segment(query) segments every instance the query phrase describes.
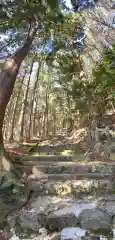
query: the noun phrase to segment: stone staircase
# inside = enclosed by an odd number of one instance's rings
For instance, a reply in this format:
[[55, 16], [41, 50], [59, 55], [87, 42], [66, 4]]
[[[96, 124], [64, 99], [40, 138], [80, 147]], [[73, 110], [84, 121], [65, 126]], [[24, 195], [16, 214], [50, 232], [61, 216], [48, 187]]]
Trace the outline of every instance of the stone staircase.
[[[92, 195], [92, 191], [100, 192], [101, 189], [105, 192], [113, 190], [114, 186], [114, 179], [115, 165], [114, 161], [110, 163], [98, 162], [89, 162], [83, 161], [83, 156], [81, 162], [75, 162], [76, 158], [75, 156], [52, 156], [26, 156], [21, 159], [23, 163], [23, 173], [27, 173], [29, 188], [40, 193], [46, 192], [48, 194], [55, 194], [62, 194], [62, 195], [80, 193], [85, 192], [90, 194], [88, 195]], [[78, 159], [81, 159], [80, 155]]]
[[[29, 229], [33, 228], [39, 230], [37, 234], [37, 238], [33, 238], [31, 239], [44, 240], [86, 240], [96, 240], [98, 239], [103, 240], [112, 239], [110, 229], [113, 229], [112, 232], [114, 234], [115, 212], [114, 176], [115, 172], [115, 162], [106, 163], [104, 162], [88, 162], [83, 157], [83, 155], [71, 156], [44, 155], [37, 156], [33, 155], [27, 155], [20, 159], [23, 163], [23, 168], [20, 164], [20, 167], [28, 182], [29, 189], [33, 191], [33, 197], [29, 204], [29, 209], [24, 210], [18, 218], [19, 225], [21, 226], [21, 230]], [[99, 232], [104, 229], [102, 233]], [[115, 239], [115, 234], [113, 238], [113, 240]]]

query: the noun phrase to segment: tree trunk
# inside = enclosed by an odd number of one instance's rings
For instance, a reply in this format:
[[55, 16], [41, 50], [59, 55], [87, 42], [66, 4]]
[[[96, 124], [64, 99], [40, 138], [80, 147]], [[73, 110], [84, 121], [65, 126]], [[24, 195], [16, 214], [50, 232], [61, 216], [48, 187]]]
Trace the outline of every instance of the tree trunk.
[[29, 89], [29, 88], [31, 77], [33, 67], [36, 55], [35, 55], [32, 61], [30, 69], [30, 73], [29, 78], [27, 84], [26, 90], [24, 96], [24, 98], [21, 111], [20, 116], [19, 122], [19, 126], [21, 126], [20, 133], [20, 141], [23, 141], [24, 125], [24, 119], [26, 110], [27, 100]]
[[18, 91], [17, 97], [15, 102], [13, 114], [11, 126], [11, 134], [9, 140], [14, 140], [14, 134], [13, 136], [14, 131], [15, 119], [17, 107], [19, 100], [20, 94], [22, 87], [26, 74], [27, 71], [25, 70], [23, 77], [22, 77], [20, 85]]
[[37, 118], [38, 114], [37, 107], [38, 103], [37, 105], [38, 100], [37, 102], [38, 98], [38, 95], [35, 94], [34, 106], [33, 113], [33, 121], [32, 134], [33, 136], [37, 136], [36, 131], [37, 133], [36, 126]]
[[42, 119], [42, 125], [41, 123], [42, 127], [42, 141], [46, 140], [45, 139], [45, 132], [46, 126], [45, 115], [45, 111], [44, 111]]
[[54, 136], [56, 135], [56, 114], [57, 113], [53, 112], [53, 127], [52, 131]]
[[[32, 121], [33, 116], [34, 112], [34, 107], [35, 97], [35, 93], [37, 86], [38, 81], [39, 79], [39, 75], [41, 67], [41, 63], [40, 61], [37, 73], [37, 77], [34, 83], [32, 96], [31, 101], [30, 111], [29, 126], [28, 139], [30, 139], [31, 138], [33, 134]], [[34, 119], [33, 120], [34, 122]]]
[[0, 168], [6, 169], [9, 170], [10, 168], [10, 166], [8, 160], [7, 161], [8, 164], [7, 165], [4, 158], [5, 154], [5, 153], [3, 141], [3, 135], [2, 131], [3, 127], [3, 123], [5, 114], [6, 107], [8, 103], [12, 93], [18, 72], [20, 68], [22, 62], [27, 55], [31, 46], [33, 40], [37, 30], [37, 28], [36, 27], [29, 37], [28, 38], [21, 48], [18, 49], [12, 57], [5, 62], [3, 69], [0, 76]]
[[43, 115], [42, 124], [43, 133], [42, 136], [42, 140], [46, 140], [48, 136], [48, 95], [47, 90], [46, 88], [45, 102], [45, 107]]
[[48, 98], [48, 94], [46, 91], [46, 102], [45, 115], [45, 123], [46, 121], [45, 128], [46, 126], [45, 133], [45, 138], [47, 139], [48, 138], [49, 130], [49, 125], [48, 127], [49, 123], [48, 114], [49, 116], [48, 112], [49, 114], [49, 109]]
[[3, 136], [4, 140], [7, 140], [8, 139], [10, 130], [12, 119], [11, 113], [12, 113], [14, 107], [13, 100], [13, 95], [10, 99], [10, 101], [8, 105], [7, 106], [5, 113], [4, 121], [3, 130]]

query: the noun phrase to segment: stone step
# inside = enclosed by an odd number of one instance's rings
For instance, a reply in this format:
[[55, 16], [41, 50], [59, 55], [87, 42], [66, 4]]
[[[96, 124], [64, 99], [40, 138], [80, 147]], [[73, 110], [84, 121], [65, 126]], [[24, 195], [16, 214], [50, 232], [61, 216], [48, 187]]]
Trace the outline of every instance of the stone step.
[[65, 195], [70, 196], [68, 195], [73, 195], [76, 197], [81, 197], [82, 195], [82, 194], [87, 197], [87, 194], [91, 195], [89, 196], [93, 196], [100, 195], [101, 196], [108, 193], [114, 195], [112, 192], [113, 187], [113, 183], [110, 178], [94, 179], [89, 178], [84, 177], [84, 178], [73, 180], [63, 181], [57, 180], [56, 182], [56, 178], [54, 182], [54, 180], [50, 180], [45, 183], [41, 181], [37, 180], [29, 180], [28, 185], [30, 189], [43, 195], [45, 194], [52, 195]]
[[35, 147], [33, 146], [31, 151], [34, 152], [48, 152], [46, 153], [51, 152], [60, 152], [58, 153], [65, 151], [65, 150], [69, 150], [74, 151], [79, 153], [83, 152], [83, 149], [80, 144], [76, 143], [78, 144], [66, 144], [68, 143], [64, 144], [50, 145], [40, 145], [37, 147]]
[[47, 174], [53, 174], [68, 173], [72, 174], [73, 173], [86, 173], [90, 172], [90, 166], [88, 166], [88, 164], [68, 162], [67, 163], [63, 162], [53, 163], [55, 162], [43, 162], [45, 163], [41, 162], [39, 163], [33, 162], [25, 162], [24, 165], [19, 165], [19, 168], [23, 170], [24, 171], [25, 171], [27, 167], [27, 169], [32, 169], [33, 166], [40, 170], [41, 171]]
[[29, 163], [27, 164], [37, 163], [35, 162], [41, 163], [41, 162], [46, 164], [46, 163], [50, 164], [48, 163], [55, 163], [56, 161], [56, 165], [58, 163], [79, 163], [83, 162], [81, 163], [86, 163], [86, 162], [91, 164], [92, 163], [97, 164], [95, 163], [99, 164], [110, 165], [115, 165], [115, 161], [113, 160], [109, 160], [106, 162], [105, 160], [105, 162], [101, 160], [97, 161], [98, 160], [90, 161], [86, 160], [85, 156], [83, 155], [76, 155], [64, 156], [48, 155], [26, 155], [22, 157], [21, 158], [17, 157], [17, 161], [18, 160], [22, 162], [24, 163], [22, 164], [26, 164], [27, 161]]
[[44, 172], [46, 174], [60, 174], [58, 175], [63, 174], [87, 174], [94, 173], [99, 174], [97, 173], [102, 174], [100, 173], [108, 174], [112, 173], [112, 174], [114, 173], [110, 165], [110, 167], [103, 166], [103, 169], [101, 166], [101, 168], [97, 166], [98, 167], [94, 166], [87, 166], [89, 165], [81, 166], [83, 165], [79, 166], [74, 165], [70, 166], [72, 165], [68, 166], [68, 165], [63, 166], [65, 165], [59, 166], [46, 166], [42, 165], [38, 167], [40, 171]]
[[68, 162], [78, 160], [76, 161], [86, 159], [82, 156], [81, 155], [79, 160], [78, 155], [76, 156], [71, 156], [73, 155], [68, 156], [64, 156], [48, 155], [36, 156], [32, 155], [28, 155], [23, 157], [19, 160], [23, 162], [23, 163], [27, 161], [29, 162], [27, 163], [31, 163], [30, 164], [34, 162], [38, 162], [36, 161], [41, 162], [42, 160], [42, 162], [44, 161], [49, 162], [53, 161], [51, 162], [55, 161], [53, 162], [59, 162], [63, 161], [64, 162]]
[[80, 162], [82, 163], [68, 162], [39, 162], [39, 163], [35, 161], [33, 162], [34, 161], [29, 162], [31, 161], [22, 162], [25, 164], [23, 165], [19, 165], [19, 169], [20, 168], [22, 172], [31, 171], [33, 167], [37, 168], [37, 169], [46, 174], [85, 174], [89, 173], [110, 174], [114, 174], [115, 172], [115, 164], [96, 163], [86, 163]]
[[[111, 179], [111, 174], [105, 173], [107, 174], [95, 173], [87, 173], [83, 174], [46, 174], [46, 179], [47, 177], [48, 181], [61, 181], [76, 180], [83, 179], [85, 178], [98, 180], [101, 179]], [[36, 173], [35, 179], [39, 179], [39, 172], [37, 177], [37, 175]]]
[[47, 174], [48, 178], [48, 180], [54, 180], [58, 181], [63, 180], [61, 181], [65, 180], [63, 181], [68, 180], [73, 180], [83, 178], [99, 179], [107, 178], [111, 178], [111, 174], [105, 173], [107, 174], [102, 174], [102, 175], [99, 173], [87, 173], [83, 174]]
[[113, 166], [114, 168], [115, 164], [115, 161], [108, 162], [100, 161], [84, 161], [86, 160], [82, 161], [83, 160], [79, 161], [81, 160], [71, 161], [55, 161], [57, 162], [53, 161], [36, 161], [36, 159], [34, 160], [19, 161], [19, 165], [21, 166], [20, 161], [22, 164], [22, 166], [29, 166], [29, 165], [31, 166], [32, 165], [48, 167], [48, 166], [50, 167], [51, 166], [55, 167], [58, 166], [56, 167], [63, 166], [74, 166], [72, 167], [77, 166], [81, 166], [79, 165], [84, 166], [84, 165], [87, 166], [85, 165], [90, 166], [101, 166], [99, 167], [108, 166]]
[[67, 164], [53, 165], [54, 164], [48, 165], [43, 165], [41, 164], [40, 166], [38, 165], [39, 170], [45, 173], [46, 174], [62, 174], [60, 173], [67, 174], [82, 174], [90, 172], [90, 167], [87, 165], [78, 164], [70, 163], [71, 164]]

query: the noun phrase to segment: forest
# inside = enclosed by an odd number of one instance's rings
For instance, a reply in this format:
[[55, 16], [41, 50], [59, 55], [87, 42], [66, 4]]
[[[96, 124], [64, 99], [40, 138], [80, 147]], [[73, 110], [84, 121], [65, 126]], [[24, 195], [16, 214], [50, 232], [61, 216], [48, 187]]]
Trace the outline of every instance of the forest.
[[[0, 0], [0, 7], [0, 240], [19, 240], [23, 239], [42, 240], [52, 240], [111, 239], [115, 240], [115, 166], [115, 106], [115, 4], [113, 0], [14, 0]], [[83, 201], [91, 199], [91, 203], [84, 203], [84, 211], [74, 218], [67, 214], [58, 215], [54, 207], [56, 205], [58, 210], [62, 209], [61, 202], [66, 208], [67, 204], [67, 197], [71, 203], [74, 196], [76, 203], [80, 197]], [[93, 200], [100, 201], [95, 208], [94, 219], [90, 204], [95, 204]], [[102, 204], [105, 198], [109, 210], [105, 211]], [[110, 205], [113, 206], [113, 214], [110, 214]], [[79, 202], [77, 208], [82, 208]], [[76, 229], [66, 231], [71, 227]], [[90, 214], [92, 218], [90, 223]]]

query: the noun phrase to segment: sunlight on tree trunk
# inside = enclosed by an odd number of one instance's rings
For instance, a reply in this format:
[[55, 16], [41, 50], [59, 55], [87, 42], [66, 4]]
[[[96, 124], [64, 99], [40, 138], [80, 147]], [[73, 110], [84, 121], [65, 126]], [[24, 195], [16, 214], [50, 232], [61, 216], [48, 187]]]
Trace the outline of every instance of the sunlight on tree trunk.
[[29, 78], [27, 84], [26, 90], [25, 90], [23, 102], [21, 112], [20, 114], [19, 125], [21, 127], [20, 132], [20, 141], [22, 142], [24, 139], [24, 121], [26, 109], [27, 103], [26, 105], [29, 90], [29, 86], [30, 84], [32, 71], [36, 55], [35, 55], [32, 61], [30, 68]]
[[35, 94], [37, 86], [37, 85], [39, 78], [40, 71], [41, 67], [41, 62], [39, 62], [39, 66], [38, 67], [36, 80], [35, 80], [32, 92], [31, 102], [30, 107], [30, 113], [29, 124], [28, 135], [28, 139], [30, 140], [32, 136], [33, 138], [33, 131], [32, 124], [33, 126], [32, 122], [34, 122], [33, 118], [34, 108], [35, 98]]
[[49, 131], [49, 127], [48, 124], [49, 126], [49, 122], [48, 115], [49, 111], [48, 98], [48, 91], [46, 94], [46, 101], [45, 114], [45, 123], [46, 121], [45, 128], [45, 137], [47, 140]]

